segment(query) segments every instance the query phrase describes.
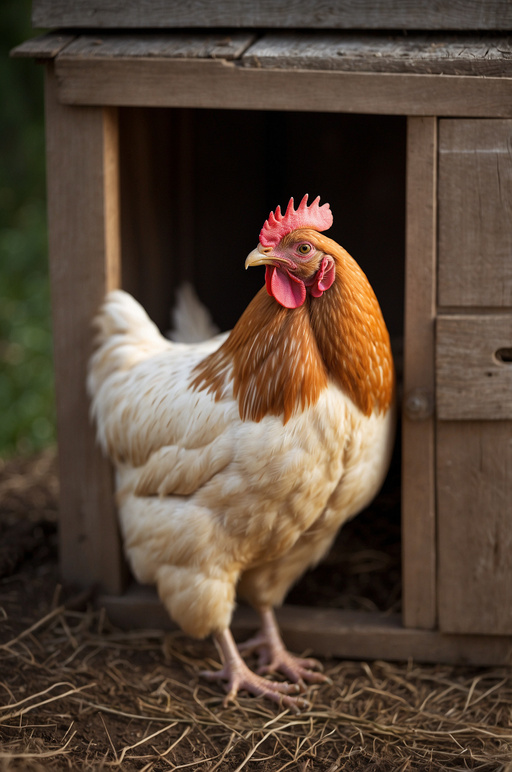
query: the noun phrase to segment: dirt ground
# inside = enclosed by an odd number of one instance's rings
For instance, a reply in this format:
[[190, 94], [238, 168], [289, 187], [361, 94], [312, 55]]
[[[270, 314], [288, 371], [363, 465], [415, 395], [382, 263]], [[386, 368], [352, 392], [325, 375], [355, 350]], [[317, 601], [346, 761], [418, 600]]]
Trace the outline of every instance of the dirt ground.
[[[50, 451], [35, 458], [0, 463], [0, 770], [147, 770], [175, 770], [280, 772], [285, 769], [302, 772], [441, 770], [487, 770], [512, 772], [512, 678], [509, 668], [481, 669], [404, 663], [324, 661], [325, 671], [333, 683], [309, 688], [307, 695], [311, 707], [297, 715], [241, 694], [236, 706], [223, 707], [223, 690], [200, 679], [200, 670], [214, 667], [218, 657], [211, 642], [193, 642], [184, 635], [159, 631], [115, 629], [86, 596], [71, 596], [60, 587], [58, 578], [56, 516], [58, 486], [54, 455]], [[396, 480], [392, 480], [370, 512], [353, 522], [325, 564], [304, 579], [288, 600], [344, 607], [400, 610], [400, 551]]]

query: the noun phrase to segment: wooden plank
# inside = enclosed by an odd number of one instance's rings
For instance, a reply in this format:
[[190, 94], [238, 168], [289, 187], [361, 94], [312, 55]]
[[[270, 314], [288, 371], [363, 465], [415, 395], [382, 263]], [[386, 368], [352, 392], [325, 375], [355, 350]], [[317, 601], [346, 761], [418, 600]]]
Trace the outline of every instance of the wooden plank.
[[50, 33], [32, 38], [15, 47], [9, 54], [14, 58], [34, 58], [44, 60], [55, 58], [61, 51], [75, 39], [75, 35], [62, 33]]
[[[512, 306], [512, 283], [510, 219], [510, 205], [512, 201], [512, 166], [511, 159], [512, 121], [440, 121], [439, 209], [439, 299], [442, 306], [488, 309], [486, 315], [449, 318], [439, 317], [439, 418], [509, 417], [510, 399], [506, 384], [510, 382], [507, 362], [493, 361], [496, 348], [511, 346], [511, 313], [495, 307]], [[439, 420], [437, 427], [437, 455], [439, 554], [439, 617], [441, 630], [452, 632], [507, 634], [512, 631], [512, 615], [509, 598], [512, 586], [512, 562], [510, 558], [512, 478], [511, 421], [454, 421]]]
[[512, 629], [512, 421], [465, 422], [439, 422], [437, 429], [437, 454], [439, 557], [439, 613], [440, 627], [444, 632], [498, 635], [511, 635]]
[[512, 306], [512, 234], [511, 221], [512, 199], [512, 120], [442, 120], [440, 124], [439, 195], [439, 302], [441, 306], [488, 307]]
[[[120, 130], [122, 266], [122, 286], [139, 300], [153, 321], [165, 332], [170, 328], [170, 310], [174, 302], [176, 289], [183, 280], [193, 280], [193, 267], [197, 261], [194, 221], [195, 210], [193, 197], [196, 180], [193, 172], [194, 128], [189, 110], [148, 110], [141, 108], [120, 109], [119, 124]], [[209, 154], [213, 152], [207, 140]]]
[[163, 330], [168, 330], [170, 322], [170, 310], [179, 272], [179, 253], [176, 248], [180, 210], [177, 201], [180, 184], [177, 173], [177, 164], [170, 150], [178, 135], [175, 124], [179, 121], [178, 111], [154, 111], [135, 108], [120, 111], [119, 122], [120, 136], [121, 190], [122, 278], [122, 286], [140, 302], [155, 323]]
[[118, 34], [106, 32], [80, 36], [67, 48], [67, 56], [82, 58], [150, 57], [204, 59], [209, 58], [221, 58], [229, 61], [240, 58], [246, 50], [256, 39], [255, 33], [234, 31], [229, 33], [212, 32], [202, 33], [178, 32], [154, 34]]
[[52, 64], [48, 65], [46, 85], [46, 118], [49, 242], [57, 403], [60, 487], [60, 554], [62, 578], [65, 583], [81, 586], [96, 584], [111, 592], [121, 591], [121, 552], [112, 492], [111, 468], [99, 452], [89, 418], [85, 386], [87, 361], [90, 354], [92, 333], [91, 320], [107, 290], [119, 284], [119, 235], [117, 113], [114, 109], [73, 108], [59, 104]]
[[235, 109], [291, 110], [408, 115], [512, 116], [512, 78], [482, 78], [409, 74], [331, 72], [306, 70], [282, 70], [242, 67], [226, 60], [107, 57], [79, 58], [64, 54], [56, 59], [56, 71], [59, 82], [59, 98], [65, 104], [100, 104], [132, 106], [230, 108]]
[[389, 29], [452, 29], [459, 30], [512, 29], [512, 6], [507, 0], [466, 0], [462, 3], [445, 0], [431, 4], [422, 0], [345, 0], [341, 3], [322, 2], [312, 3], [307, 0], [293, 0], [277, 3], [273, 0], [226, 0], [216, 3], [194, 0], [184, 3], [177, 0], [126, 0], [121, 4], [116, 0], [104, 0], [100, 3], [93, 3], [89, 0], [33, 0], [32, 24], [36, 27], [142, 28], [179, 27], [249, 27]]
[[[234, 32], [223, 34], [219, 32], [125, 33], [104, 32], [80, 36], [65, 50], [68, 56], [85, 57], [109, 57], [220, 58], [231, 60], [242, 58], [244, 66], [263, 68], [337, 70], [377, 72], [405, 72], [431, 74], [476, 75], [507, 77], [512, 76], [512, 42], [508, 37], [483, 35], [398, 35], [322, 32], [288, 32], [268, 33], [258, 39], [250, 32]], [[24, 50], [25, 43], [14, 51]]]
[[436, 625], [436, 529], [435, 506], [435, 438], [433, 410], [434, 402], [434, 329], [435, 309], [437, 122], [435, 118], [409, 118], [407, 146], [406, 243], [405, 308], [404, 325], [404, 404], [402, 428], [402, 539], [403, 617], [406, 627], [433, 629]]
[[465, 315], [439, 316], [437, 321], [436, 340], [436, 408], [438, 420], [495, 420], [512, 419], [512, 311], [502, 314], [473, 316]]
[[[503, 636], [486, 636], [472, 635], [462, 636], [441, 634], [436, 631], [413, 630], [402, 627], [399, 615], [346, 611], [337, 609], [285, 606], [276, 610], [283, 638], [291, 650], [298, 652], [308, 650], [318, 656], [352, 659], [386, 659], [398, 661], [414, 660], [424, 662], [481, 665], [509, 665], [512, 661], [512, 638]], [[106, 609], [109, 619], [118, 626], [131, 629], [138, 627], [163, 630], [177, 629], [152, 588], [134, 586], [123, 596], [100, 596], [98, 605]], [[244, 640], [258, 628], [258, 618], [254, 610], [241, 605], [235, 612], [232, 628], [237, 640]]]
[[512, 42], [510, 38], [484, 35], [429, 35], [421, 34], [395, 35], [351, 33], [285, 31], [273, 33], [267, 33], [246, 51], [243, 58], [244, 63], [265, 68], [337, 70], [383, 72], [404, 72], [432, 74], [473, 75], [508, 77], [512, 74]]

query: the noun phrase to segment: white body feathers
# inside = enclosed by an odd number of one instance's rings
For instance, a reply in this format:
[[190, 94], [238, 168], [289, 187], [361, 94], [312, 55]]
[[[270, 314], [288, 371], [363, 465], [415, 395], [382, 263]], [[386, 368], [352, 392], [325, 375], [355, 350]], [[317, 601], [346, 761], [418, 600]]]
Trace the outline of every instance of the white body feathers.
[[218, 402], [209, 392], [194, 390], [190, 385], [193, 368], [224, 341], [226, 335], [191, 345], [165, 340], [138, 303], [123, 291], [110, 292], [98, 317], [98, 348], [91, 359], [88, 386], [100, 443], [115, 465], [117, 473], [117, 500], [126, 554], [138, 581], [155, 584], [170, 614], [186, 632], [199, 637], [228, 628], [237, 592], [256, 606], [279, 605], [293, 582], [326, 553], [340, 525], [367, 505], [381, 485], [388, 466], [393, 438], [393, 409], [365, 417], [333, 382], [323, 391], [315, 405], [297, 413], [283, 426], [282, 418], [268, 415], [258, 422], [240, 420], [238, 405], [229, 386]]

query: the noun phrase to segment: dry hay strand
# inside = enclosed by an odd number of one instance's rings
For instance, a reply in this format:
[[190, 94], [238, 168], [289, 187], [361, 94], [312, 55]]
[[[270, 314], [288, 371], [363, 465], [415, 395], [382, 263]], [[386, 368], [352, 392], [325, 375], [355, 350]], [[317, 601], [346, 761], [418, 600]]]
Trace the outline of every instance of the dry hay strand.
[[349, 770], [512, 770], [512, 681], [508, 669], [473, 669], [384, 663], [326, 662], [326, 672], [333, 684], [310, 687], [307, 694], [311, 706], [297, 716], [260, 700], [240, 695], [236, 706], [223, 707], [223, 691], [200, 680], [199, 671], [216, 666], [212, 644], [192, 641], [181, 634], [156, 631], [122, 631], [111, 626], [102, 611], [77, 611], [59, 604], [0, 645], [0, 769], [7, 770], [169, 770], [214, 770], [282, 772], [287, 769], [302, 772]]
[[[127, 632], [111, 627], [103, 611], [86, 608], [84, 595], [62, 604], [56, 591], [56, 547], [53, 535], [56, 485], [53, 459], [46, 457], [28, 465], [17, 461], [0, 467], [0, 511], [3, 540], [12, 527], [17, 538], [27, 518], [35, 528], [30, 546], [21, 537], [11, 542], [17, 549], [17, 563], [8, 559], [0, 587], [0, 772], [58, 772], [69, 769], [96, 772], [108, 770], [193, 770], [237, 772], [339, 772], [406, 772], [417, 770], [486, 770], [512, 772], [512, 680], [507, 669], [477, 669], [383, 663], [324, 662], [331, 684], [308, 689], [309, 709], [296, 716], [257, 699], [240, 695], [236, 706], [223, 707], [223, 690], [200, 680], [199, 671], [217, 667], [213, 644], [193, 641], [180, 634], [145, 630]], [[352, 535], [339, 542], [341, 557], [348, 567], [343, 583], [326, 604], [362, 607], [361, 597], [375, 608], [389, 608], [389, 597], [399, 599], [399, 531], [382, 532], [371, 550], [366, 542], [368, 526], [363, 517], [356, 519]], [[311, 606], [319, 601], [320, 590], [333, 585], [320, 571], [311, 582]], [[377, 522], [386, 523], [395, 504], [393, 496], [382, 505], [387, 515]], [[340, 554], [331, 555], [339, 575]], [[379, 577], [372, 585], [386, 590], [371, 591], [370, 577]], [[303, 603], [305, 584], [296, 591]], [[339, 600], [343, 587], [347, 596]]]

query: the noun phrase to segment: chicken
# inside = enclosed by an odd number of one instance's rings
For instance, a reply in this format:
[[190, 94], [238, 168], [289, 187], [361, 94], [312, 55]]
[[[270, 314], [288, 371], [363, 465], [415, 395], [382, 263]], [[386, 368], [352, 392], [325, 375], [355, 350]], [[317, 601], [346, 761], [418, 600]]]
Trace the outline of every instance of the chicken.
[[[174, 343], [164, 339], [138, 303], [121, 289], [109, 293], [96, 320], [98, 335], [89, 370], [88, 384], [98, 439], [116, 468], [116, 494], [124, 548], [137, 581], [154, 584], [171, 617], [187, 634], [200, 638], [212, 634], [224, 663], [220, 670], [203, 674], [210, 679], [227, 680], [227, 703], [242, 689], [296, 709], [304, 703], [296, 692], [323, 679], [315, 661], [294, 656], [284, 647], [273, 610], [282, 603], [291, 585], [326, 554], [341, 525], [365, 507], [379, 490], [388, 467], [394, 435], [394, 370], [388, 334], [378, 302], [364, 273], [346, 251], [322, 233], [333, 224], [330, 206], [304, 197], [296, 210], [292, 198], [284, 215], [278, 206], [262, 227], [258, 246], [248, 256], [244, 266], [266, 266], [266, 281], [231, 332], [197, 344]], [[261, 632], [240, 650], [256, 650], [261, 658], [257, 674], [248, 668], [229, 631], [236, 595], [250, 603], [261, 614]], [[281, 672], [290, 682], [263, 677]]]

